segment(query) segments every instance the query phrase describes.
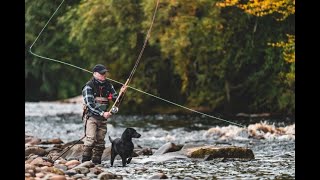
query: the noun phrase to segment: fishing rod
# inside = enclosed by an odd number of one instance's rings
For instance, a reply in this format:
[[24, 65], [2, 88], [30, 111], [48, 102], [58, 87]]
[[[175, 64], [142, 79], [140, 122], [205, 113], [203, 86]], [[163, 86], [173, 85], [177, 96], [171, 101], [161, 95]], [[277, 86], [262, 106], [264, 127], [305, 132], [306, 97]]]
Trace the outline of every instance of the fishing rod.
[[[244, 125], [237, 123], [211, 115], [195, 110], [179, 104], [160, 97], [128, 85], [136, 69], [142, 55], [142, 53], [145, 47], [147, 39], [149, 38], [151, 29], [149, 28], [148, 34], [145, 41], [144, 45], [141, 51], [134, 67], [130, 74], [129, 78], [127, 79], [126, 83], [122, 83], [118, 81], [114, 80], [110, 78], [106, 78], [106, 79], [118, 84], [122, 85], [126, 85], [126, 87], [134, 90], [139, 92], [157, 99], [168, 103], [175, 106], [182, 108], [187, 110], [204, 116], [210, 118], [229, 123], [237, 126], [246, 128]], [[92, 74], [93, 72], [75, 65], [56, 59], [51, 58], [36, 54], [36, 53], [32, 52], [32, 48], [44, 30], [58, 10], [61, 6], [65, 0], [63, 0], [55, 11], [51, 16], [40, 32], [33, 43], [32, 44], [29, 49], [29, 52], [33, 55], [42, 59], [52, 61], [66, 65], [79, 69]], [[115, 102], [120, 103], [120, 94]], [[118, 104], [114, 103], [113, 107], [117, 105]], [[158, 5], [159, 0], [157, 2], [157, 7]], [[151, 26], [149, 27], [152, 27], [152, 23]]]
[[[154, 11], [151, 23], [145, 39], [143, 46], [141, 50], [134, 66], [128, 78], [123, 86], [125, 87], [129, 85], [130, 81], [131, 81], [134, 74], [140, 61], [145, 48], [148, 40], [150, 37], [151, 30], [154, 23], [155, 18], [159, 3], [159, 0], [157, 0], [156, 6]], [[109, 112], [114, 114], [118, 112], [121, 101], [122, 102], [124, 95], [126, 91], [120, 91], [120, 92], [117, 98], [112, 106], [109, 111]]]

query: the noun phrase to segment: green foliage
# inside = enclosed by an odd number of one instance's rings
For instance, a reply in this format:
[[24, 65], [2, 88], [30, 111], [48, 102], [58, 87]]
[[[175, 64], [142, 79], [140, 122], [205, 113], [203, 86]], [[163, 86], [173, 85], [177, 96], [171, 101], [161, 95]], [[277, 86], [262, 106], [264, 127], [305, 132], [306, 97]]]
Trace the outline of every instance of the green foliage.
[[[205, 107], [211, 111], [215, 111], [231, 113], [244, 112], [270, 112], [293, 113], [295, 109], [295, 84], [294, 77], [295, 69], [294, 64], [284, 60], [292, 58], [289, 53], [294, 52], [294, 39], [288, 39], [287, 34], [294, 34], [294, 18], [289, 13], [286, 19], [279, 21], [268, 15], [260, 17], [248, 14], [235, 7], [222, 8], [216, 5], [218, 0], [181, 1], [161, 0], [149, 41], [130, 85], [139, 89], [172, 101], [194, 108]], [[111, 78], [124, 83], [129, 75], [140, 52], [148, 30], [154, 10], [156, 1], [144, 0], [104, 0], [84, 1], [67, 2], [52, 21], [33, 48], [35, 52], [91, 70], [92, 66], [97, 63], [105, 64], [110, 70]], [[64, 65], [41, 60], [27, 53], [28, 48], [58, 5], [58, 2], [33, 0], [26, 2], [26, 86], [31, 92], [27, 93], [26, 100], [67, 98], [80, 94], [82, 85], [89, 79], [91, 75]], [[132, 112], [147, 113], [153, 108], [172, 106], [138, 92], [129, 89], [121, 106], [121, 112]], [[267, 44], [273, 42], [284, 42], [273, 46], [282, 47], [288, 55], [284, 56], [283, 50]], [[34, 89], [28, 87], [29, 83], [34, 83]], [[121, 85], [114, 84], [117, 91]]]
[[[34, 41], [39, 33], [58, 6], [61, 3], [57, 1], [31, 1], [27, 0], [25, 8], [26, 13], [25, 16], [25, 54], [25, 69], [26, 91], [26, 100], [49, 100], [62, 99], [78, 95], [81, 91], [81, 87], [83, 82], [84, 77], [88, 77], [82, 71], [76, 70], [54, 62], [41, 59], [32, 55], [28, 52], [31, 45]], [[86, 64], [78, 54], [78, 48], [76, 43], [64, 41], [67, 39], [69, 29], [66, 28], [65, 25], [58, 23], [57, 19], [54, 17], [33, 47], [32, 51], [37, 54], [48, 57], [62, 60], [65, 62], [77, 65], [81, 67], [85, 66]], [[59, 16], [74, 4], [68, 4], [67, 6], [63, 6], [55, 16]]]

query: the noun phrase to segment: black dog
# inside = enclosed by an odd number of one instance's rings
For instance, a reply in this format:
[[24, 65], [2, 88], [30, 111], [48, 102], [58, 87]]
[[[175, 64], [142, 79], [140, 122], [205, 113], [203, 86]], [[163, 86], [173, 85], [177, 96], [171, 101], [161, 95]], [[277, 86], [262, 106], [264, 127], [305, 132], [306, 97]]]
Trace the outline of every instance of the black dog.
[[122, 162], [123, 167], [124, 167], [131, 162], [134, 145], [132, 142], [132, 138], [140, 138], [141, 136], [141, 134], [137, 133], [135, 129], [131, 128], [126, 128], [121, 137], [122, 138], [117, 138], [114, 140], [113, 141], [109, 135], [109, 139], [112, 144], [111, 153], [111, 157], [110, 162], [112, 167], [114, 162], [115, 157], [119, 154], [121, 156]]

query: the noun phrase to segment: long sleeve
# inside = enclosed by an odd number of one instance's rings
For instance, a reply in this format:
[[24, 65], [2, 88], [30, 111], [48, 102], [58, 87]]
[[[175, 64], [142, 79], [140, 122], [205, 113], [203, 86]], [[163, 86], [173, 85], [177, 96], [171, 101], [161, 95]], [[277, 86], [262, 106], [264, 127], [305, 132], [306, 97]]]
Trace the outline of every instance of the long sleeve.
[[112, 100], [115, 101], [117, 99], [118, 95], [118, 94], [115, 90], [112, 84], [111, 86]]
[[93, 94], [93, 89], [89, 86], [87, 85], [83, 88], [82, 93], [84, 100], [85, 103], [89, 109], [89, 111], [95, 115], [100, 116], [102, 116], [103, 111], [98, 107], [95, 104], [95, 102]]

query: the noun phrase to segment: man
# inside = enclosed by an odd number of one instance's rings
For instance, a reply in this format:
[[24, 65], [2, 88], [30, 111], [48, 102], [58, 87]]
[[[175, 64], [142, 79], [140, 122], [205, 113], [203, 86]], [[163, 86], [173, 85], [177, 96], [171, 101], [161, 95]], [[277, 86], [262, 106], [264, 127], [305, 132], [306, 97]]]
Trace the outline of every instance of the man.
[[[101, 164], [101, 157], [105, 148], [105, 141], [104, 139], [107, 132], [107, 120], [112, 114], [108, 111], [109, 101], [114, 101], [117, 99], [118, 95], [113, 86], [110, 82], [106, 80], [106, 75], [108, 71], [105, 66], [101, 64], [96, 64], [93, 69], [93, 78], [87, 82], [85, 86], [82, 89], [82, 93], [84, 100], [85, 104], [83, 118], [85, 133], [86, 136], [84, 142], [84, 151], [82, 157], [82, 162], [93, 160], [91, 161], [95, 164]], [[120, 94], [126, 90], [126, 86], [123, 86], [120, 91]]]

